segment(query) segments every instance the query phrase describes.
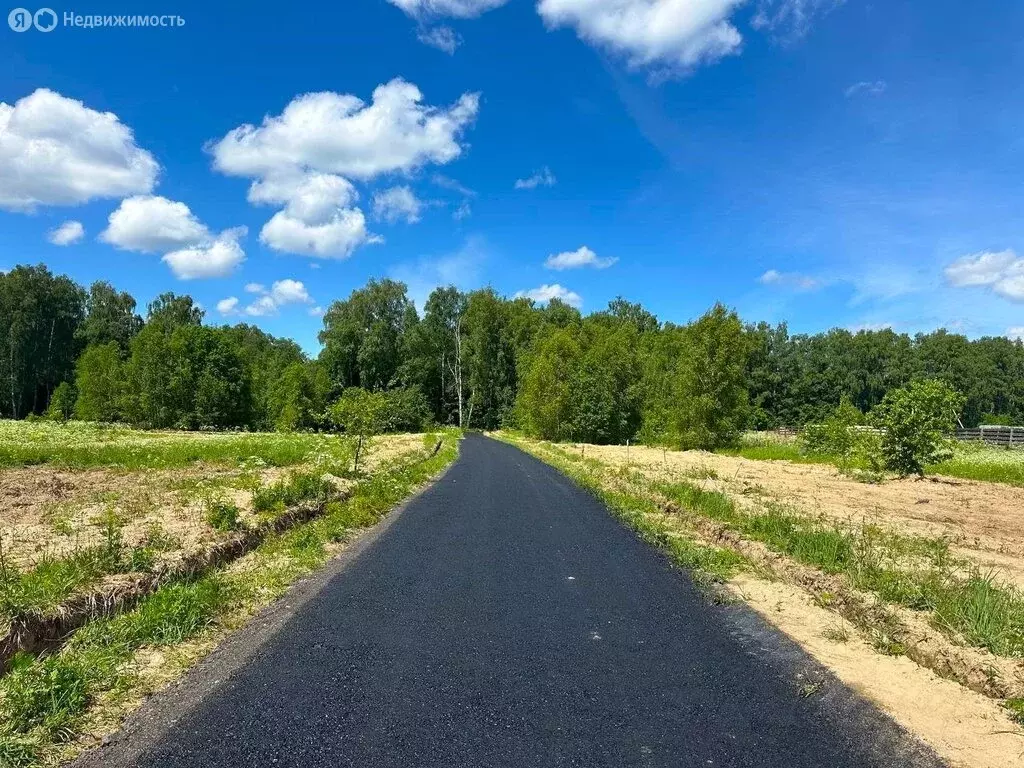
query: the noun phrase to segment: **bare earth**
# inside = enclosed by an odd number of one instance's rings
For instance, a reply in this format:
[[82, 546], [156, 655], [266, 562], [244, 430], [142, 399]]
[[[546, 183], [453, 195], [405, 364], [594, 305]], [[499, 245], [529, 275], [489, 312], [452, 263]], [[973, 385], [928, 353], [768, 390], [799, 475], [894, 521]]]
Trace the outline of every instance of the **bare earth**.
[[[271, 483], [288, 474], [289, 468], [241, 470], [199, 464], [183, 469], [128, 471], [102, 468], [78, 471], [56, 469], [43, 465], [0, 470], [0, 543], [7, 564], [27, 569], [45, 558], [61, 556], [103, 540], [102, 516], [108, 509], [115, 511], [124, 522], [122, 533], [126, 546], [142, 544], [156, 532], [173, 540], [172, 552], [188, 551], [217, 534], [204, 520], [204, 497], [209, 495], [232, 502], [240, 509], [242, 522], [256, 517], [251, 505], [254, 488]], [[375, 437], [373, 449], [361, 465], [370, 472], [381, 463], [423, 448], [422, 434]], [[337, 485], [344, 486], [348, 481], [336, 479]]]
[[[829, 465], [796, 464], [788, 461], [756, 461], [698, 451], [678, 452], [631, 446], [628, 450], [621, 446], [588, 446], [580, 449], [588, 456], [617, 467], [627, 464], [653, 477], [699, 480], [707, 489], [724, 491], [742, 504], [753, 498], [777, 502], [810, 515], [821, 515], [852, 524], [873, 523], [899, 532], [949, 538], [954, 551], [986, 568], [997, 568], [1005, 579], [1024, 587], [1024, 489], [1007, 485], [942, 477], [892, 480], [876, 486], [847, 478]], [[711, 470], [715, 477], [701, 477]]]

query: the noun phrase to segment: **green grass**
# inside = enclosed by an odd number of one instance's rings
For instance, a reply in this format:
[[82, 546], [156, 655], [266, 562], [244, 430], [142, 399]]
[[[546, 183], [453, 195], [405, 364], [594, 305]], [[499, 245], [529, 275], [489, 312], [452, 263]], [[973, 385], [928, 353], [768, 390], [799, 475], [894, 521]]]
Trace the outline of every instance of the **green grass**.
[[0, 680], [0, 766], [33, 766], [52, 763], [60, 748], [80, 731], [87, 710], [105, 695], [126, 694], [137, 684], [130, 661], [140, 648], [178, 645], [216, 625], [233, 626], [285, 591], [292, 582], [322, 565], [328, 555], [328, 543], [343, 540], [352, 530], [372, 524], [417, 487], [453, 461], [457, 453], [455, 432], [447, 433], [442, 450], [432, 458], [405, 459], [383, 467], [357, 485], [350, 500], [327, 502], [325, 515], [278, 536], [272, 536], [253, 552], [246, 568], [222, 570], [195, 581], [167, 586], [141, 601], [135, 609], [116, 617], [94, 621], [82, 629], [58, 652], [45, 658], [19, 657], [12, 672]]
[[[1024, 488], [1024, 448], [1008, 449], [957, 441], [954, 445], [954, 455], [948, 460], [926, 467], [926, 474], [1008, 484]], [[751, 433], [743, 436], [738, 446], [717, 450], [722, 455], [737, 456], [752, 460], [782, 460], [806, 464], [838, 464], [837, 458], [833, 456], [805, 453], [797, 439], [778, 439], [763, 433]]]
[[311, 461], [347, 467], [351, 462], [353, 451], [349, 439], [338, 435], [303, 433], [194, 433], [147, 431], [126, 427], [77, 422], [58, 423], [0, 420], [0, 468], [44, 464], [73, 469], [108, 467], [130, 470], [178, 468], [199, 462], [247, 467], [260, 466], [290, 466]]
[[970, 443], [958, 443], [953, 457], [941, 463], [925, 468], [928, 474], [942, 475], [973, 480], [1002, 483], [1024, 488], [1024, 449], [1020, 448], [1009, 449], [977, 445]]

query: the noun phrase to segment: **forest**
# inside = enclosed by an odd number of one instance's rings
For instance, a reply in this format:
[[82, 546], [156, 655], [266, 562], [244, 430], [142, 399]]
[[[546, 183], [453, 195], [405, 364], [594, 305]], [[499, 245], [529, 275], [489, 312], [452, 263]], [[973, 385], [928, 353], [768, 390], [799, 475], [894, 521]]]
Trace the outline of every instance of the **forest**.
[[44, 416], [124, 423], [150, 428], [277, 430], [331, 429], [330, 405], [354, 387], [380, 396], [390, 430], [417, 430], [426, 422], [485, 429], [513, 427], [546, 439], [610, 443], [636, 442], [710, 448], [731, 441], [743, 430], [805, 425], [825, 419], [844, 400], [865, 413], [881, 402], [887, 392], [919, 379], [941, 379], [963, 395], [962, 425], [1024, 423], [1024, 344], [1003, 337], [969, 338], [942, 330], [911, 336], [887, 329], [790, 334], [785, 324], [747, 323], [720, 303], [686, 326], [661, 321], [641, 306], [618, 297], [603, 310], [586, 315], [556, 299], [541, 307], [527, 299], [507, 299], [488, 288], [463, 293], [452, 286], [436, 288], [419, 314], [402, 282], [374, 280], [331, 304], [323, 319], [320, 354], [312, 359], [292, 340], [274, 337], [249, 324], [212, 326], [189, 296], [163, 293], [140, 312], [135, 299], [104, 281], [84, 287], [41, 266], [16, 266], [0, 278], [0, 418]]

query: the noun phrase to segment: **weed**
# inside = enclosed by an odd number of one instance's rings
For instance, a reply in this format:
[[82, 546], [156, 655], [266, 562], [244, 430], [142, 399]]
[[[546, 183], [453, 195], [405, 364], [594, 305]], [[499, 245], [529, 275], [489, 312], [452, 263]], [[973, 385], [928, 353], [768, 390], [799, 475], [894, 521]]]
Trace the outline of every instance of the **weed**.
[[827, 639], [837, 643], [847, 643], [850, 639], [850, 634], [846, 628], [839, 624], [834, 624], [825, 628], [822, 632], [822, 636]]
[[208, 525], [220, 532], [227, 532], [237, 530], [240, 526], [239, 516], [240, 511], [236, 504], [221, 499], [209, 498], [205, 506], [204, 519]]

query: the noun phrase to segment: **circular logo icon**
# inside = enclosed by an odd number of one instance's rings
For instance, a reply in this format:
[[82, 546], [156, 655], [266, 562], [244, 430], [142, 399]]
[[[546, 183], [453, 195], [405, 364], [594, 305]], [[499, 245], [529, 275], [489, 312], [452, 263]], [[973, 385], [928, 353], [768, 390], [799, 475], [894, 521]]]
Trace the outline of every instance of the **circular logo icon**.
[[33, 21], [35, 28], [42, 32], [48, 32], [53, 30], [57, 25], [57, 18], [56, 14], [52, 9], [46, 8], [41, 8], [34, 13]]
[[20, 32], [24, 32], [31, 28], [33, 24], [33, 15], [31, 11], [23, 8], [16, 8], [11, 10], [8, 16], [8, 22], [9, 26], [13, 31]]

